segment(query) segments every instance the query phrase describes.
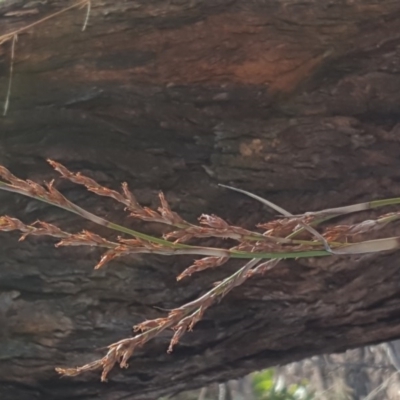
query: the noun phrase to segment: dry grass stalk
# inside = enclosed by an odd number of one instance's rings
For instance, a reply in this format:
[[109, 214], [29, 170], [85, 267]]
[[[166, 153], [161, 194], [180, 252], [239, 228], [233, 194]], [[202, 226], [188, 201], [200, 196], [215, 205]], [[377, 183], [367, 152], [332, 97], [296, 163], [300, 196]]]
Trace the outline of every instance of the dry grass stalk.
[[[16, 35], [23, 33], [37, 26], [66, 12], [79, 7], [83, 7], [88, 5], [92, 0], [84, 0], [73, 4], [70, 6], [62, 9], [56, 12], [51, 14], [23, 27], [11, 32], [1, 35], [0, 36], [0, 45], [7, 41], [12, 39]], [[90, 13], [90, 8], [89, 11]]]

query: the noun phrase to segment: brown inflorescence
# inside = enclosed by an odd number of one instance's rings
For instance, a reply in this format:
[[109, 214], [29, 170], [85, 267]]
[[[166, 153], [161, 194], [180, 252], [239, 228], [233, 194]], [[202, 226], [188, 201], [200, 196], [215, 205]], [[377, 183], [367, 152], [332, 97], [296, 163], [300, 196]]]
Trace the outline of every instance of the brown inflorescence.
[[[191, 331], [197, 322], [201, 320], [206, 310], [252, 276], [266, 273], [276, 266], [281, 258], [318, 255], [355, 254], [400, 248], [400, 238], [391, 238], [350, 243], [359, 235], [368, 233], [381, 228], [390, 222], [400, 219], [400, 213], [386, 214], [375, 220], [369, 220], [352, 225], [335, 225], [328, 227], [322, 236], [314, 227], [337, 216], [392, 204], [400, 204], [400, 199], [384, 200], [293, 216], [284, 209], [285, 217], [258, 225], [266, 231], [262, 233], [231, 225], [216, 215], [201, 215], [198, 226], [187, 222], [171, 209], [163, 193], [159, 193], [160, 205], [157, 211], [147, 207], [142, 207], [124, 182], [120, 192], [102, 186], [94, 180], [79, 173], [73, 173], [59, 163], [49, 160], [54, 169], [71, 182], [82, 185], [95, 194], [112, 198], [125, 206], [130, 215], [145, 221], [158, 222], [174, 227], [175, 231], [165, 234], [165, 239], [175, 239], [174, 243], [119, 226], [81, 208], [64, 197], [54, 186], [54, 180], [43, 186], [29, 180], [19, 179], [4, 167], [0, 166], [0, 176], [10, 183], [0, 182], [0, 189], [31, 197], [65, 209], [97, 224], [134, 237], [130, 238], [118, 237], [115, 242], [87, 230], [76, 233], [68, 233], [55, 226], [42, 221], [37, 221], [30, 225], [9, 216], [0, 217], [0, 231], [21, 231], [21, 241], [30, 235], [47, 235], [61, 240], [55, 246], [94, 246], [106, 249], [95, 269], [100, 268], [115, 258], [130, 254], [149, 253], [166, 255], [187, 254], [207, 256], [197, 260], [176, 278], [180, 280], [195, 273], [224, 265], [231, 257], [252, 258], [236, 272], [216, 284], [202, 296], [170, 311], [166, 317], [143, 321], [132, 329], [137, 335], [109, 345], [107, 354], [103, 358], [77, 368], [56, 368], [61, 375], [73, 376], [89, 371], [102, 369], [101, 381], [106, 381], [109, 373], [117, 363], [122, 368], [127, 368], [129, 359], [136, 349], [167, 329], [173, 332], [168, 351], [172, 351], [186, 331]], [[206, 237], [227, 238], [238, 241], [236, 246], [228, 249], [187, 245], [180, 242]], [[311, 240], [296, 240], [301, 231]]]

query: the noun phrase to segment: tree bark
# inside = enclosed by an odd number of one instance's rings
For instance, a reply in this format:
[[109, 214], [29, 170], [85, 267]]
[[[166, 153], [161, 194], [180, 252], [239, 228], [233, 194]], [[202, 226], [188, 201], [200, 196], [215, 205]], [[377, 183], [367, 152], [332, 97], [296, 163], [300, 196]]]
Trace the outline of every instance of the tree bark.
[[[86, 30], [82, 32], [86, 9], [74, 8], [19, 33], [12, 61], [12, 38], [0, 45], [0, 94], [6, 98], [11, 62], [13, 70], [8, 112], [0, 121], [0, 162], [16, 174], [39, 182], [55, 176], [44, 160], [52, 158], [113, 188], [125, 180], [143, 204], [156, 207], [158, 190], [164, 191], [173, 209], [192, 221], [202, 213], [214, 213], [237, 225], [251, 227], [274, 216], [254, 201], [218, 188], [220, 182], [251, 190], [295, 213], [400, 195], [400, 2], [396, 0], [190, 0], [150, 0], [99, 2], [93, 0]], [[234, 378], [260, 368], [400, 337], [400, 315], [398, 251], [378, 256], [348, 257], [283, 262], [266, 276], [249, 281], [207, 312], [192, 334], [186, 334], [171, 356], [165, 353], [170, 334], [162, 335], [135, 353], [127, 370], [114, 370], [108, 384], [100, 384], [98, 373], [60, 380], [53, 368], [84, 364], [105, 355], [104, 346], [130, 335], [132, 325], [148, 318], [165, 316], [164, 311], [192, 300], [240, 266], [236, 262], [178, 283], [174, 279], [192, 260], [188, 258], [139, 257], [115, 261], [102, 270], [92, 271], [100, 253], [83, 248], [55, 249], [51, 240], [32, 238], [18, 244], [16, 235], [1, 233], [0, 276], [0, 399], [90, 399], [98, 396], [105, 400], [147, 399]], [[54, 208], [12, 194], [1, 194], [0, 212], [30, 222], [40, 219], [60, 225], [71, 232], [86, 228], [101, 233], [105, 231]], [[0, 33], [12, 32], [75, 3], [63, 1], [26, 2], [11, 0], [0, 2]], [[87, 194], [83, 189], [61, 182], [57, 185], [68, 198], [99, 215], [151, 232], [162, 233], [160, 226], [136, 223], [115, 203]], [[400, 234], [396, 224], [387, 233]]]

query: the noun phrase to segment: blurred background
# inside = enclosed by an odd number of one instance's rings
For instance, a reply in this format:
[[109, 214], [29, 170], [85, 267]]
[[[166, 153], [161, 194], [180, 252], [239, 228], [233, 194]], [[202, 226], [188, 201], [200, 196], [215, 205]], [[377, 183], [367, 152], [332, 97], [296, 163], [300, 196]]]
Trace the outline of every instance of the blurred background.
[[172, 399], [177, 400], [396, 400], [400, 398], [400, 366], [399, 359], [400, 341], [394, 341], [375, 346], [371, 346], [350, 350], [340, 354], [324, 354], [286, 365], [255, 372], [243, 378], [213, 385], [196, 390], [181, 393], [174, 396], [162, 398], [162, 400]]

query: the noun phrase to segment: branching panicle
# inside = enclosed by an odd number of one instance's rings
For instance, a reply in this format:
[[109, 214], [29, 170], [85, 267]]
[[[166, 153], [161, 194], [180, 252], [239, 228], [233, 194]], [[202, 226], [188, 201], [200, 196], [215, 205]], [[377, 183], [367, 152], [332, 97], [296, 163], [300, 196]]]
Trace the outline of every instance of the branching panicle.
[[[320, 223], [330, 221], [337, 216], [400, 203], [399, 198], [376, 201], [293, 216], [287, 211], [265, 199], [240, 189], [234, 189], [255, 199], [282, 213], [284, 217], [257, 226], [265, 230], [264, 234], [231, 225], [218, 216], [202, 214], [197, 225], [189, 223], [172, 210], [163, 193], [159, 193], [160, 207], [156, 210], [141, 206], [129, 189], [127, 184], [123, 182], [121, 192], [104, 187], [91, 178], [70, 171], [60, 163], [48, 160], [52, 166], [63, 178], [80, 185], [97, 195], [109, 197], [123, 204], [131, 215], [144, 221], [159, 222], [175, 228], [162, 239], [133, 230], [106, 220], [81, 208], [64, 197], [54, 186], [54, 181], [41, 185], [32, 181], [19, 179], [4, 167], [0, 166], [0, 176], [9, 183], [0, 182], [0, 189], [30, 197], [64, 209], [96, 224], [129, 236], [119, 236], [115, 242], [88, 230], [77, 233], [68, 233], [53, 225], [42, 221], [37, 221], [30, 225], [9, 216], [0, 217], [0, 232], [19, 231], [22, 235], [20, 240], [26, 239], [29, 235], [54, 237], [60, 240], [55, 246], [95, 246], [106, 250], [95, 268], [100, 268], [114, 259], [125, 255], [141, 253], [150, 254], [175, 255], [186, 254], [203, 256], [182, 272], [176, 279], [180, 280], [200, 271], [220, 267], [232, 258], [251, 259], [232, 275], [215, 284], [210, 290], [200, 297], [170, 311], [167, 316], [143, 322], [132, 328], [137, 335], [109, 345], [108, 352], [103, 358], [77, 368], [57, 368], [61, 375], [73, 376], [89, 371], [102, 369], [101, 381], [106, 381], [108, 373], [118, 364], [123, 368], [128, 368], [128, 361], [136, 349], [167, 329], [173, 331], [168, 353], [172, 351], [186, 331], [191, 331], [202, 318], [206, 310], [225, 296], [233, 289], [255, 275], [262, 275], [275, 268], [280, 259], [370, 253], [396, 249], [400, 248], [400, 237], [360, 241], [355, 239], [384, 227], [389, 223], [400, 219], [400, 212], [386, 214], [375, 220], [368, 220], [352, 225], [330, 225], [322, 234], [315, 229]], [[183, 244], [182, 242], [207, 237], [232, 239], [238, 242], [233, 248], [209, 247]], [[307, 240], [298, 240], [301, 232]]]

